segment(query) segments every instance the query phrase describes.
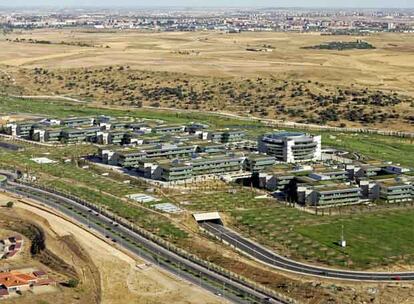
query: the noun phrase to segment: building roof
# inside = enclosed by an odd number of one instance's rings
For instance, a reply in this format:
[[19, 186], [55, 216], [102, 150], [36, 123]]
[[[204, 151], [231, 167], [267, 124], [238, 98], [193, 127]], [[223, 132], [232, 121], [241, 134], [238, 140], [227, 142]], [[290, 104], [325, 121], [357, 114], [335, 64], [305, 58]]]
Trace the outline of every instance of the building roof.
[[346, 190], [360, 190], [360, 188], [359, 187], [345, 184], [333, 183], [329, 183], [331, 184], [321, 185], [315, 186], [313, 189], [318, 192], [323, 193], [338, 192]]
[[8, 272], [4, 273], [0, 273], [0, 285], [2, 285], [8, 288], [28, 285], [31, 281], [36, 281], [36, 277], [31, 275], [21, 273], [17, 272]]
[[297, 138], [307, 136], [305, 133], [299, 132], [277, 132], [275, 133], [271, 133], [264, 135], [264, 138], [268, 139], [281, 140], [287, 138]]

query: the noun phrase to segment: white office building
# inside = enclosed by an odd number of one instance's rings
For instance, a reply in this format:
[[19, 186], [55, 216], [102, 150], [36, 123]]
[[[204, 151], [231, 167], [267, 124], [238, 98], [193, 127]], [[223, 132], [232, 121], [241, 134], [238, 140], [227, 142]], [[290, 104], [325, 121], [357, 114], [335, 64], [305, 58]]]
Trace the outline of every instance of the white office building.
[[284, 162], [293, 163], [312, 161], [316, 161], [321, 159], [321, 136], [315, 136], [303, 133], [291, 132], [282, 132], [276, 133], [267, 134], [259, 138], [258, 145], [259, 152], [265, 153], [276, 157], [276, 160]]

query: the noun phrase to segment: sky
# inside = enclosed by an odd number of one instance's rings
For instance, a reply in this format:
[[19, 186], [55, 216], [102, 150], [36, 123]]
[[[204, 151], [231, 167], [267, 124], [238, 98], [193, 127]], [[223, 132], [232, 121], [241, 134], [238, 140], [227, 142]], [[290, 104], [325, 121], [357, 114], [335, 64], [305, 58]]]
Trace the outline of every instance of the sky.
[[61, 0], [0, 0], [0, 6], [44, 6], [67, 7], [85, 7], [87, 6], [102, 7], [114, 6], [119, 7], [140, 7], [163, 6], [174, 7], [172, 6], [187, 7], [276, 7], [331, 7], [380, 8], [384, 7], [401, 8], [414, 8], [414, 0], [324, 0], [150, 0]]

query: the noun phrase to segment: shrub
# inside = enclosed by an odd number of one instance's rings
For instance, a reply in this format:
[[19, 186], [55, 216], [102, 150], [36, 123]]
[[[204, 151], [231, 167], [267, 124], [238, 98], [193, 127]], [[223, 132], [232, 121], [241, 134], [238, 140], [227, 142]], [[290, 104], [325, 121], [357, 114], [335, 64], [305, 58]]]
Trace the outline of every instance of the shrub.
[[70, 279], [69, 281], [68, 279], [67, 286], [71, 288], [76, 288], [78, 285], [79, 284], [79, 280], [75, 279]]

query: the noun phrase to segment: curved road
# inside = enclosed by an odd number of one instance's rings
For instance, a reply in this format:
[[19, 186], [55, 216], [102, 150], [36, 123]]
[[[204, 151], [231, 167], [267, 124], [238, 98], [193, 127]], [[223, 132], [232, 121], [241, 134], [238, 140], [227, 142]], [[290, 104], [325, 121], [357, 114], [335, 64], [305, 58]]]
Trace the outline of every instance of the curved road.
[[3, 173], [9, 177], [9, 181], [2, 188], [6, 191], [33, 199], [57, 210], [80, 223], [89, 229], [97, 232], [116, 243], [143, 258], [156, 264], [170, 272], [217, 295], [222, 296], [234, 303], [246, 304], [249, 303], [264, 303], [287, 304], [292, 302], [266, 294], [243, 283], [235, 281], [212, 270], [188, 260], [181, 256], [155, 243], [127, 227], [122, 223], [108, 217], [96, 210], [93, 210], [86, 206], [76, 201], [58, 194], [34, 187], [13, 182], [15, 176], [11, 174], [6, 174], [0, 170], [0, 174]]
[[219, 224], [208, 222], [202, 222], [200, 226], [223, 241], [233, 246], [244, 253], [272, 267], [304, 275], [309, 275], [333, 279], [364, 281], [414, 281], [414, 272], [375, 272], [353, 271], [342, 270], [322, 267], [305, 264], [287, 258], [277, 254], [250, 240], [231, 230]]

